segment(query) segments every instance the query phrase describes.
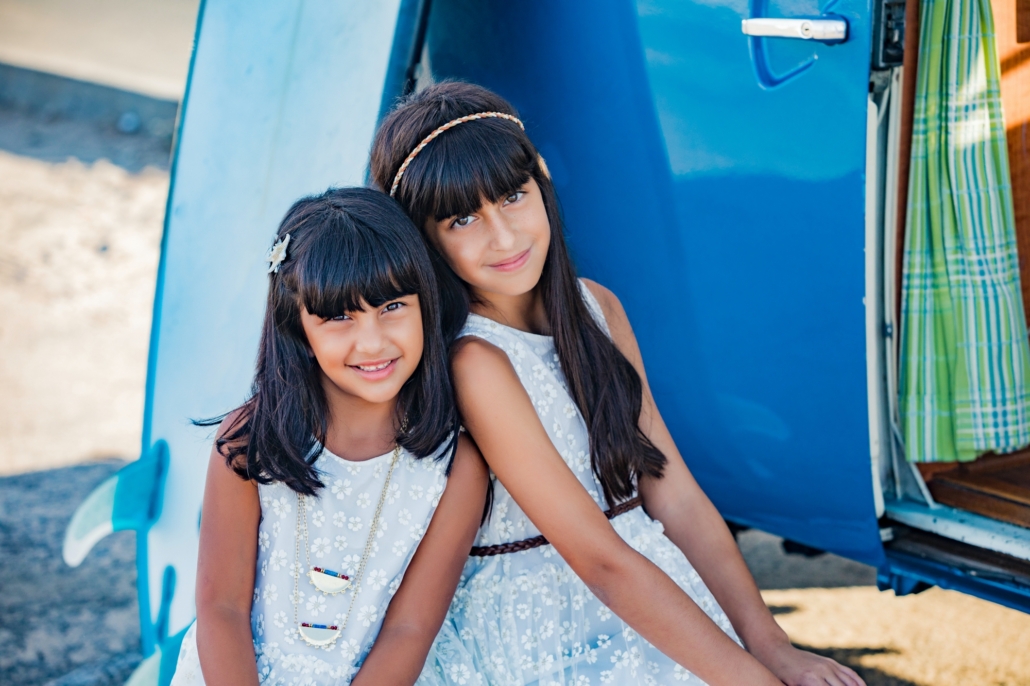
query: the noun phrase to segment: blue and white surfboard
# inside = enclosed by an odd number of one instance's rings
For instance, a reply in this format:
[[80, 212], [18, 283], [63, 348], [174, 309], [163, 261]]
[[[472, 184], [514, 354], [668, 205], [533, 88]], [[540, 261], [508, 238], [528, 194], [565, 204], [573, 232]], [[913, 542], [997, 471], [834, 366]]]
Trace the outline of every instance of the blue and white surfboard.
[[257, 3], [240, 0], [207, 0], [201, 5], [188, 84], [178, 126], [153, 316], [141, 458], [98, 487], [78, 509], [67, 531], [63, 557], [71, 567], [80, 564], [95, 543], [112, 531], [135, 530], [137, 537], [138, 593], [144, 662], [129, 682], [137, 685], [168, 683], [182, 634], [195, 617], [194, 591], [200, 509], [212, 432], [192, 425], [190, 419], [219, 416], [245, 400], [253, 374], [267, 286], [265, 255], [282, 215], [297, 198], [338, 185], [364, 184], [369, 148], [379, 116], [403, 90], [424, 10], [421, 0], [281, 0]]

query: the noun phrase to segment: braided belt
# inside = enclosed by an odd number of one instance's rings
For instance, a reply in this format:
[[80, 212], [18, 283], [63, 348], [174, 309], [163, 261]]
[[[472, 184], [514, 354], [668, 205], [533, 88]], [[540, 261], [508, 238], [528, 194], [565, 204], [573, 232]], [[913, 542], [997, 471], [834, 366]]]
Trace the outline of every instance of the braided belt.
[[[542, 535], [513, 542], [472, 548], [469, 556], [480, 557], [486, 557], [523, 551], [547, 545], [549, 541]], [[617, 505], [603, 513], [608, 520], [630, 511], [642, 505], [642, 499], [638, 496]]]

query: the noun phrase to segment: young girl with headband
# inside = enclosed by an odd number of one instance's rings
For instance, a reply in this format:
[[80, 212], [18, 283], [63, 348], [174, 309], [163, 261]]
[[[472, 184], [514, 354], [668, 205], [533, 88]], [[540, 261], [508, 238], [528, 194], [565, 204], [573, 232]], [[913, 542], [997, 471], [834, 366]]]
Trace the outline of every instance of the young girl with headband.
[[416, 680], [446, 612], [483, 514], [488, 480], [486, 467], [468, 437], [459, 436], [440, 325], [437, 283], [422, 240], [401, 209], [385, 195], [369, 189], [338, 189], [298, 201], [286, 214], [269, 257], [269, 290], [252, 397], [222, 422], [209, 463], [201, 523], [196, 622], [185, 637], [172, 684], [179, 686], [198, 684], [412, 684]]
[[422, 678], [428, 681], [433, 670], [442, 683], [533, 684], [767, 684], [857, 686], [864, 683], [852, 670], [792, 646], [767, 609], [724, 521], [690, 474], [651, 396], [636, 339], [617, 297], [597, 283], [577, 279], [562, 232], [556, 195], [546, 168], [510, 104], [479, 86], [445, 81], [408, 98], [386, 117], [373, 144], [371, 166], [374, 183], [398, 199], [428, 241], [442, 286], [445, 334], [452, 340], [452, 372], [463, 423], [477, 443], [493, 474], [493, 503]]

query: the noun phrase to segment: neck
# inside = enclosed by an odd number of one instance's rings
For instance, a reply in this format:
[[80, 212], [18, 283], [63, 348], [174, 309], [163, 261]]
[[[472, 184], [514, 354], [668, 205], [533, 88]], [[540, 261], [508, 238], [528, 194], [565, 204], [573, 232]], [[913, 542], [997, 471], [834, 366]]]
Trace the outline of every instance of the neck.
[[346, 394], [326, 379], [322, 379], [328, 403], [329, 419], [325, 447], [334, 454], [346, 460], [363, 461], [387, 453], [394, 447], [397, 428], [395, 421], [396, 398], [384, 403], [372, 403], [352, 395]]
[[470, 309], [475, 313], [510, 327], [530, 333], [547, 335], [551, 334], [550, 327], [539, 286], [528, 292], [515, 296], [477, 291], [473, 292], [474, 300]]

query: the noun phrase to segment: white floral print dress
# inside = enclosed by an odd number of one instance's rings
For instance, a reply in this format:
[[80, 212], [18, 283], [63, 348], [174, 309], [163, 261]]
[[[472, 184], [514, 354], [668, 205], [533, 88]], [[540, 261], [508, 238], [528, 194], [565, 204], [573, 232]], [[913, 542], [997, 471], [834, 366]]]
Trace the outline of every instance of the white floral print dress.
[[[281, 483], [258, 486], [262, 515], [258, 533], [257, 571], [251, 622], [260, 683], [272, 685], [349, 684], [367, 655], [379, 631], [390, 600], [399, 587], [409, 563], [428, 526], [446, 486], [447, 459], [436, 459], [448, 447], [449, 439], [433, 455], [419, 460], [403, 449], [393, 473], [374, 544], [347, 627], [332, 647], [313, 647], [299, 638], [291, 600], [295, 579], [298, 503], [297, 494]], [[317, 498], [306, 499], [310, 564], [354, 576], [365, 546], [376, 507], [384, 485], [393, 452], [361, 462], [346, 461], [325, 450], [315, 463], [325, 486]], [[298, 621], [341, 625], [352, 597], [350, 591], [330, 596], [316, 589], [304, 571], [299, 581]], [[195, 623], [187, 632], [180, 651], [173, 686], [196, 686], [204, 683], [196, 650]], [[303, 569], [307, 562], [300, 537], [300, 564]]]
[[[420, 678], [419, 684], [514, 686], [520, 685], [561, 686], [699, 684], [704, 682], [653, 647], [599, 601], [550, 545], [515, 553], [469, 559], [447, 617]], [[486, 339], [506, 352], [555, 447], [601, 509], [606, 509], [602, 490], [591, 469], [586, 425], [566, 386], [551, 337], [522, 332], [474, 314], [470, 315], [461, 335]], [[638, 508], [611, 520], [615, 529], [626, 542], [661, 568], [735, 641], [740, 642], [722, 609], [683, 553], [664, 534], [663, 526]], [[494, 502], [491, 517], [481, 529], [476, 546], [494, 545], [536, 536], [540, 534], [500, 482], [493, 480]], [[607, 332], [600, 305], [581, 283], [583, 296], [592, 314]]]

